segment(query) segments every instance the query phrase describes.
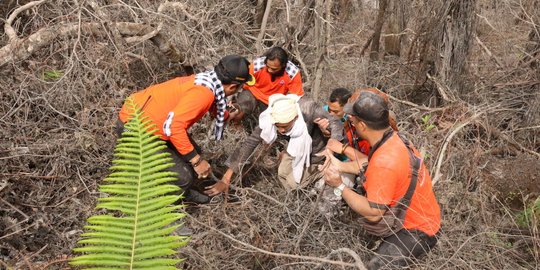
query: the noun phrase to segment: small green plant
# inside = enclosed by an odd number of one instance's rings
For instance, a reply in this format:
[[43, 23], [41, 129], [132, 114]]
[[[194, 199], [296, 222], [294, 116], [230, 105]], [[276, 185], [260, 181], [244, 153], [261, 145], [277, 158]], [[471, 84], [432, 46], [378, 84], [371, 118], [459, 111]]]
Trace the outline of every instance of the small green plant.
[[64, 74], [64, 72], [60, 70], [47, 70], [42, 73], [42, 79], [46, 81], [55, 81], [62, 77]]
[[527, 208], [523, 211], [518, 214], [518, 218], [517, 218], [519, 225], [532, 228], [536, 226], [540, 226], [540, 197], [538, 197], [531, 205], [531, 206]]
[[111, 168], [112, 173], [104, 180], [107, 184], [99, 185], [99, 191], [110, 195], [99, 199], [97, 209], [105, 209], [107, 214], [91, 216], [87, 221], [89, 225], [85, 226], [85, 232], [74, 251], [83, 254], [70, 260], [70, 264], [76, 266], [86, 266], [92, 269], [178, 269], [174, 266], [182, 260], [169, 257], [176, 253], [176, 249], [186, 244], [190, 238], [182, 236], [175, 236], [171, 233], [183, 224], [171, 225], [186, 215], [178, 211], [184, 205], [172, 205], [181, 198], [181, 195], [167, 195], [173, 192], [178, 192], [180, 187], [166, 183], [177, 180], [176, 174], [165, 170], [173, 165], [170, 155], [160, 150], [166, 147], [164, 142], [152, 133], [155, 128], [141, 113], [135, 106], [131, 99], [126, 102], [134, 112], [131, 119], [125, 126], [126, 130], [118, 141], [115, 150], [113, 164]]
[[428, 132], [434, 128], [437, 127], [432, 123], [430, 123], [432, 116], [431, 114], [425, 114], [421, 119], [425, 130]]

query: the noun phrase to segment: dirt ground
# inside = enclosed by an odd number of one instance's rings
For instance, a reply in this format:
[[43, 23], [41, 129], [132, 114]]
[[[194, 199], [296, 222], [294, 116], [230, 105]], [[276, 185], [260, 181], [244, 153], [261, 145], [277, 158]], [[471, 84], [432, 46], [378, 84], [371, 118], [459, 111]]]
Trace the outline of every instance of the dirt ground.
[[[67, 262], [89, 216], [94, 215], [99, 184], [108, 175], [115, 143], [114, 127], [119, 109], [126, 96], [135, 91], [185, 73], [188, 65], [198, 72], [212, 66], [223, 54], [236, 53], [252, 58], [257, 56], [255, 43], [259, 30], [252, 20], [255, 9], [250, 1], [179, 1], [180, 5], [159, 10], [160, 1], [66, 1], [54, 0], [25, 10], [12, 20], [12, 25], [21, 41], [41, 29], [52, 28], [67, 24], [81, 25], [80, 30], [57, 36], [30, 55], [0, 64], [0, 269], [70, 269]], [[437, 247], [413, 265], [414, 269], [540, 269], [540, 218], [524, 223], [518, 218], [540, 195], [540, 74], [530, 61], [523, 64], [529, 44], [530, 24], [519, 20], [520, 1], [504, 0], [495, 7], [484, 7], [492, 1], [479, 1], [477, 34], [483, 45], [473, 42], [464, 89], [456, 90], [456, 101], [448, 102], [441, 100], [435, 82], [417, 82], [417, 57], [404, 54], [400, 56], [381, 55], [380, 61], [372, 62], [362, 53], [365, 42], [371, 34], [376, 11], [367, 1], [356, 1], [346, 16], [337, 14], [332, 23], [324, 73], [317, 99], [322, 105], [332, 88], [378, 86], [388, 93], [401, 130], [424, 153], [425, 161], [436, 182], [434, 189], [443, 211], [442, 230]], [[267, 163], [256, 162], [244, 179], [234, 179], [235, 192], [228, 203], [216, 197], [211, 204], [187, 207], [185, 221], [192, 234], [191, 241], [176, 256], [187, 259], [179, 266], [185, 269], [356, 269], [354, 263], [369, 261], [379, 240], [368, 235], [355, 222], [356, 215], [343, 206], [341, 214], [329, 219], [319, 214], [315, 206], [317, 195], [309, 189], [286, 194], [279, 185], [271, 158], [261, 157]], [[231, 150], [241, 145], [248, 131], [232, 126], [227, 128], [224, 142], [209, 140], [212, 120], [207, 117], [190, 129], [219, 175]], [[309, 30], [303, 40], [292, 45], [291, 53], [302, 69], [308, 95], [313, 96], [317, 66], [317, 36]], [[172, 62], [150, 39], [119, 31], [112, 22], [137, 22], [156, 26], [163, 21], [159, 32], [185, 57], [184, 61]], [[287, 38], [282, 23], [305, 11], [290, 3], [277, 1], [269, 21], [264, 47], [282, 43]], [[404, 52], [414, 43], [414, 31], [421, 22], [417, 14], [410, 14], [411, 21], [403, 42]], [[7, 19], [14, 9], [31, 1], [1, 1], [0, 16]], [[0, 48], [5, 48], [14, 41], [4, 31], [0, 37]]]

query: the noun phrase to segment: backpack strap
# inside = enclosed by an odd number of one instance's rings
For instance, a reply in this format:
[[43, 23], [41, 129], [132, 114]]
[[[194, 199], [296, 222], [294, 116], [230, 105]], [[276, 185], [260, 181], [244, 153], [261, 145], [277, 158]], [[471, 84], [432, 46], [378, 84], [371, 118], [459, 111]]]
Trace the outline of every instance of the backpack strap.
[[413, 150], [412, 145], [409, 140], [404, 137], [398, 133], [399, 138], [403, 141], [408, 150], [412, 174], [410, 183], [406, 193], [400, 200], [402, 203], [398, 204], [397, 207], [405, 207], [406, 210], [409, 207], [411, 200], [417, 185], [418, 176], [421, 163], [421, 159], [415, 156]]
[[[394, 207], [403, 207], [403, 209], [407, 209], [410, 205], [411, 200], [417, 185], [418, 176], [421, 163], [421, 159], [415, 156], [414, 153], [412, 144], [409, 140], [399, 133], [397, 133], [399, 137], [403, 142], [407, 148], [408, 151], [411, 169], [412, 174], [410, 183], [408, 188], [404, 196], [399, 200], [400, 202]], [[372, 148], [369, 154], [368, 159], [369, 161], [375, 151], [392, 136], [394, 131], [391, 129], [384, 133], [383, 138], [376, 144]], [[356, 185], [359, 187], [363, 186], [364, 181], [365, 182], [366, 178], [364, 173], [369, 165], [368, 161], [360, 170], [359, 175], [356, 179], [357, 181]]]

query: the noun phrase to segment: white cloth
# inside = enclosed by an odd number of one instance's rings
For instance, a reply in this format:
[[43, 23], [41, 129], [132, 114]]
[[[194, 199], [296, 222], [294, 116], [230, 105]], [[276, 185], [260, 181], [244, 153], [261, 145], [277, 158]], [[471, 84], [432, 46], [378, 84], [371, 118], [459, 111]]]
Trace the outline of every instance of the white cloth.
[[303, 169], [310, 166], [310, 156], [312, 148], [312, 139], [308, 132], [302, 113], [298, 104], [299, 96], [292, 94], [285, 95], [281, 94], [274, 94], [269, 97], [269, 107], [259, 115], [259, 126], [261, 129], [261, 138], [268, 144], [273, 143], [277, 137], [277, 130], [272, 120], [272, 116], [273, 105], [276, 101], [284, 99], [290, 99], [295, 100], [298, 113], [298, 117], [294, 123], [293, 127], [285, 135], [289, 136], [290, 140], [287, 149], [287, 153], [294, 157], [292, 164], [294, 177], [296, 182], [300, 183], [303, 173]]
[[272, 123], [288, 123], [292, 121], [298, 114], [297, 101], [293, 99], [279, 99], [273, 103], [271, 116], [272, 118]]

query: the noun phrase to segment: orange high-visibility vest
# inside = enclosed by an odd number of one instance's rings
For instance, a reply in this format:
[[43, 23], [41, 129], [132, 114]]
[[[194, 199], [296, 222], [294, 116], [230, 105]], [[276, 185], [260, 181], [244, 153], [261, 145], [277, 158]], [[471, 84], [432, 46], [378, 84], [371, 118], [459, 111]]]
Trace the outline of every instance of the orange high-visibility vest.
[[[161, 139], [171, 141], [180, 154], [187, 156], [196, 155], [194, 147], [191, 143], [188, 136], [187, 130], [203, 116], [209, 110], [215, 99], [213, 92], [204, 86], [194, 85], [194, 79], [195, 75], [184, 77], [178, 77], [168, 81], [155, 85], [151, 86], [144, 90], [135, 93], [130, 96], [138, 107], [142, 109], [143, 115], [148, 117], [157, 129], [155, 134], [161, 137]], [[127, 123], [130, 113], [129, 108], [124, 104], [119, 115], [121, 121]]]

